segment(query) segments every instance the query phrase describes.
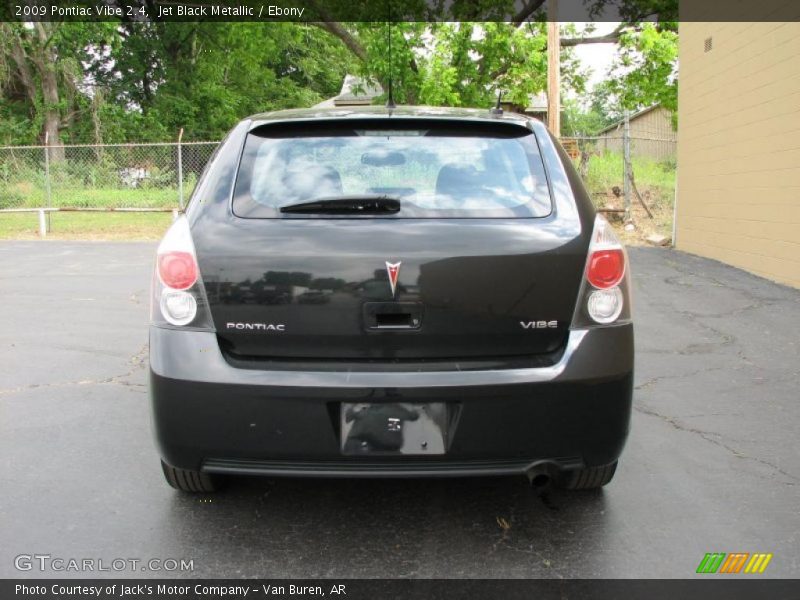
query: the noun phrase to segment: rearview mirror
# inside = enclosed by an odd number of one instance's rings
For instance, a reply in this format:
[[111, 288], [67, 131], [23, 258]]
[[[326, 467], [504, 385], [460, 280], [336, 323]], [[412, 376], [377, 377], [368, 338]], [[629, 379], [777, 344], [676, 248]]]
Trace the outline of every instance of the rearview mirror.
[[381, 166], [397, 166], [405, 164], [406, 160], [404, 154], [398, 151], [377, 150], [363, 153], [361, 160], [362, 164], [378, 167]]

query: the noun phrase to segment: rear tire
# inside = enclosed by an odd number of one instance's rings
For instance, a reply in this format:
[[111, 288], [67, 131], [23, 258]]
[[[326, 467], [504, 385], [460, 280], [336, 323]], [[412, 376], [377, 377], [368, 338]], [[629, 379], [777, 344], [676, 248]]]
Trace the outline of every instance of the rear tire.
[[200, 471], [189, 470], [177, 468], [167, 465], [162, 459], [161, 464], [165, 479], [170, 486], [183, 492], [196, 493], [209, 493], [214, 492], [219, 488], [219, 483], [218, 479]]
[[558, 487], [570, 490], [581, 490], [596, 489], [604, 486], [612, 480], [617, 467], [617, 461], [608, 465], [596, 467], [589, 467], [565, 471], [561, 473], [557, 480]]

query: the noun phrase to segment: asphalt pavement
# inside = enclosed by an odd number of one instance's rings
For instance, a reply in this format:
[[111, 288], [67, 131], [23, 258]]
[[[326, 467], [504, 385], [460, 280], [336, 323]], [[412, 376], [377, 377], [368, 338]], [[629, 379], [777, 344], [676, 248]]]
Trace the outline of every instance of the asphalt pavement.
[[[800, 577], [800, 375], [800, 293], [724, 265], [668, 249], [632, 248], [637, 354], [635, 404], [631, 434], [614, 481], [602, 491], [533, 493], [522, 478], [451, 480], [338, 480], [240, 479], [216, 496], [188, 496], [170, 489], [163, 480], [151, 432], [147, 391], [147, 319], [154, 243], [2, 242], [0, 248], [0, 577], [126, 576], [131, 577], [691, 577], [706, 552], [773, 552], [765, 577]], [[93, 573], [16, 568], [15, 557], [36, 554], [65, 559], [124, 560], [191, 559], [193, 571], [142, 571], [140, 567]]]

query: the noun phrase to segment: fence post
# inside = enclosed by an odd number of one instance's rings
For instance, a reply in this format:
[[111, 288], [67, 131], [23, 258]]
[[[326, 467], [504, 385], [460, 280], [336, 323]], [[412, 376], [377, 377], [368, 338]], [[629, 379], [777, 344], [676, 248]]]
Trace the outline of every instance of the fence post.
[[[39, 233], [41, 238], [45, 238], [47, 231], [47, 225], [45, 215], [45, 210], [41, 209], [38, 211], [39, 223]], [[48, 216], [49, 218], [49, 211]]]
[[[45, 178], [46, 200], [46, 204], [47, 208], [52, 208], [51, 187], [49, 161], [49, 132], [45, 132], [44, 148], [45, 168]], [[51, 227], [50, 218], [50, 213], [48, 210], [46, 221], [46, 231], [49, 231]], [[41, 231], [41, 227], [44, 223], [44, 212], [40, 212], [40, 233]]]
[[179, 132], [177, 146], [177, 170], [178, 180], [179, 202], [179, 207], [182, 212], [184, 208], [183, 183], [182, 160], [182, 149], [181, 142], [184, 129], [182, 127]]
[[630, 137], [630, 122], [627, 108], [624, 113], [623, 142], [623, 156], [624, 164], [623, 171], [624, 211], [624, 220], [627, 225], [631, 220], [631, 160]]

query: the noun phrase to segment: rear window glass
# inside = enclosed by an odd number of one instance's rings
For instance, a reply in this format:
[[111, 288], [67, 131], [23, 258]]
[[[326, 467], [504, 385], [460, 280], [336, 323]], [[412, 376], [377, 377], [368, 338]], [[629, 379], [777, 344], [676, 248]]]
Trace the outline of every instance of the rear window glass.
[[321, 200], [377, 195], [398, 199], [402, 208], [390, 218], [517, 217], [543, 217], [551, 213], [551, 201], [544, 169], [534, 135], [527, 129], [515, 126], [479, 126], [468, 123], [455, 125], [433, 124], [429, 121], [369, 121], [334, 125], [304, 124], [266, 126], [251, 133], [246, 142], [234, 192], [233, 211], [237, 216], [249, 218], [319, 218], [325, 215], [280, 213], [280, 207]]

